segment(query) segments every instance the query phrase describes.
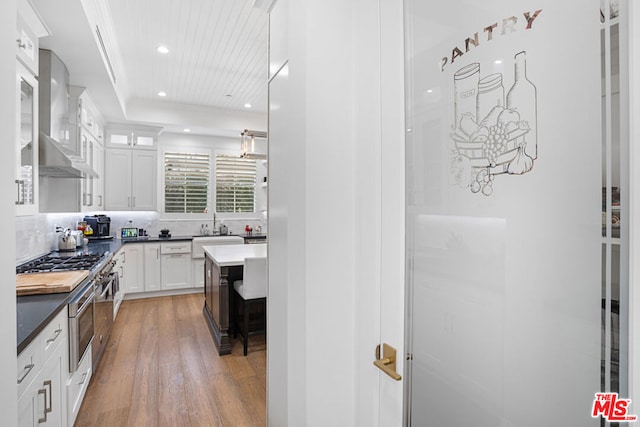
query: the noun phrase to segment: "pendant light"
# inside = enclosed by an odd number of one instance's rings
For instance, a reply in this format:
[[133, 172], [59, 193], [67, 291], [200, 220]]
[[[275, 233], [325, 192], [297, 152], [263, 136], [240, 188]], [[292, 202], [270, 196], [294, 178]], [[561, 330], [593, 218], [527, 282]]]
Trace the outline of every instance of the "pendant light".
[[256, 152], [256, 139], [263, 139], [266, 145], [267, 139], [267, 133], [263, 131], [258, 131], [245, 129], [241, 134], [242, 138], [241, 147], [241, 157], [251, 159], [267, 159], [267, 153], [260, 153]]

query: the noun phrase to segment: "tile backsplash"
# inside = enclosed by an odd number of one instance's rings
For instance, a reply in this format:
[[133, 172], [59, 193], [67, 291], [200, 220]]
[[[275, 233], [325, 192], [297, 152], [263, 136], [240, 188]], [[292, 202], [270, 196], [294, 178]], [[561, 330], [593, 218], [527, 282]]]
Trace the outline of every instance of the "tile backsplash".
[[[82, 220], [86, 213], [50, 213], [30, 216], [16, 217], [16, 265], [56, 250], [58, 234], [54, 231], [56, 226], [75, 228], [77, 222]], [[207, 224], [209, 229], [213, 231], [213, 219], [206, 220], [174, 219], [161, 219], [159, 212], [99, 212], [108, 215], [111, 219], [111, 234], [118, 239], [120, 228], [131, 226], [146, 229], [148, 236], [157, 236], [161, 229], [168, 228], [173, 236], [183, 236], [200, 235], [201, 224]], [[263, 214], [261, 219], [217, 219], [216, 228], [223, 222], [227, 227], [230, 234], [242, 234], [246, 224], [255, 229], [259, 226], [266, 232], [266, 215]]]

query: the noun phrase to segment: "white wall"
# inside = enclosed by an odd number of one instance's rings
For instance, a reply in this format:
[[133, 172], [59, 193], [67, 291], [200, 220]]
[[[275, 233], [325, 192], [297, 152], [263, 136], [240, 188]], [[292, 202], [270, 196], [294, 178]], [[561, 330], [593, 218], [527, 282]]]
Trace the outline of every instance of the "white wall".
[[370, 349], [370, 361], [358, 359], [360, 342], [375, 342], [377, 329], [374, 324], [367, 332], [357, 327], [367, 315], [357, 310], [360, 297], [375, 303], [379, 218], [379, 84], [377, 43], [378, 3], [333, 0], [321, 3], [308, 1], [287, 2], [280, 0], [273, 10], [287, 17], [276, 24], [286, 26], [285, 41], [288, 45], [288, 66], [270, 83], [269, 156], [270, 177], [269, 200], [269, 321], [268, 374], [269, 426], [371, 425], [373, 412], [361, 417], [359, 413], [371, 404], [371, 397], [357, 395], [365, 383], [372, 392], [377, 383], [361, 379], [361, 372], [372, 367], [374, 344]]
[[[0, 226], [0, 233], [3, 237], [3, 255], [0, 259], [0, 281], [3, 285], [0, 289], [0, 312], [2, 316], [0, 335], [7, 344], [0, 347], [0, 408], [3, 426], [17, 425], [16, 356], [16, 310], [15, 287], [15, 226], [12, 214], [15, 210], [13, 197], [2, 197], [0, 208], [5, 214]], [[0, 10], [0, 96], [5, 102], [0, 103], [0, 128], [6, 155], [0, 156], [0, 187], [4, 195], [14, 194], [15, 189], [14, 178], [14, 152], [9, 147], [14, 148], [15, 134], [16, 108], [13, 101], [16, 97], [15, 76], [16, 71], [15, 48], [15, 30], [17, 13], [16, 0], [3, 0]]]

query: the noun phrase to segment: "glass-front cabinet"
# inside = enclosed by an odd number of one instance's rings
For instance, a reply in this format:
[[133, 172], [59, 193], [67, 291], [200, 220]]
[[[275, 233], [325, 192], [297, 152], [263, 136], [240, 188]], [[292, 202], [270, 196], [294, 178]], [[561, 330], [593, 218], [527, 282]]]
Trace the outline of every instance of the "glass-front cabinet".
[[38, 82], [34, 75], [21, 63], [17, 60], [16, 87], [17, 117], [16, 122], [16, 142], [15, 195], [16, 215], [31, 215], [38, 212], [37, 202], [38, 198], [38, 109]]
[[106, 146], [110, 148], [127, 148], [153, 150], [157, 150], [157, 138], [161, 129], [157, 127], [124, 125], [111, 125], [107, 130]]

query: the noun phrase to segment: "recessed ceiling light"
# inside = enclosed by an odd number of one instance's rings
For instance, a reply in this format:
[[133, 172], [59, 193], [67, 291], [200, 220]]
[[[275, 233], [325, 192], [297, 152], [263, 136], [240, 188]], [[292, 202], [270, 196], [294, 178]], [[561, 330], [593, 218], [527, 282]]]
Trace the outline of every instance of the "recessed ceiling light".
[[497, 64], [502, 64], [503, 61], [499, 59], [500, 60], [495, 60], [494, 63]]
[[157, 49], [158, 52], [163, 54], [167, 54], [169, 51], [169, 49], [165, 46], [159, 46]]
[[245, 103], [244, 106], [246, 108], [250, 108], [253, 106], [249, 103]]
[[159, 93], [158, 91], [158, 96], [163, 97], [167, 96], [166, 92], [160, 91]]
[[189, 128], [185, 128], [184, 131], [185, 132], [187, 133], [191, 131]]

